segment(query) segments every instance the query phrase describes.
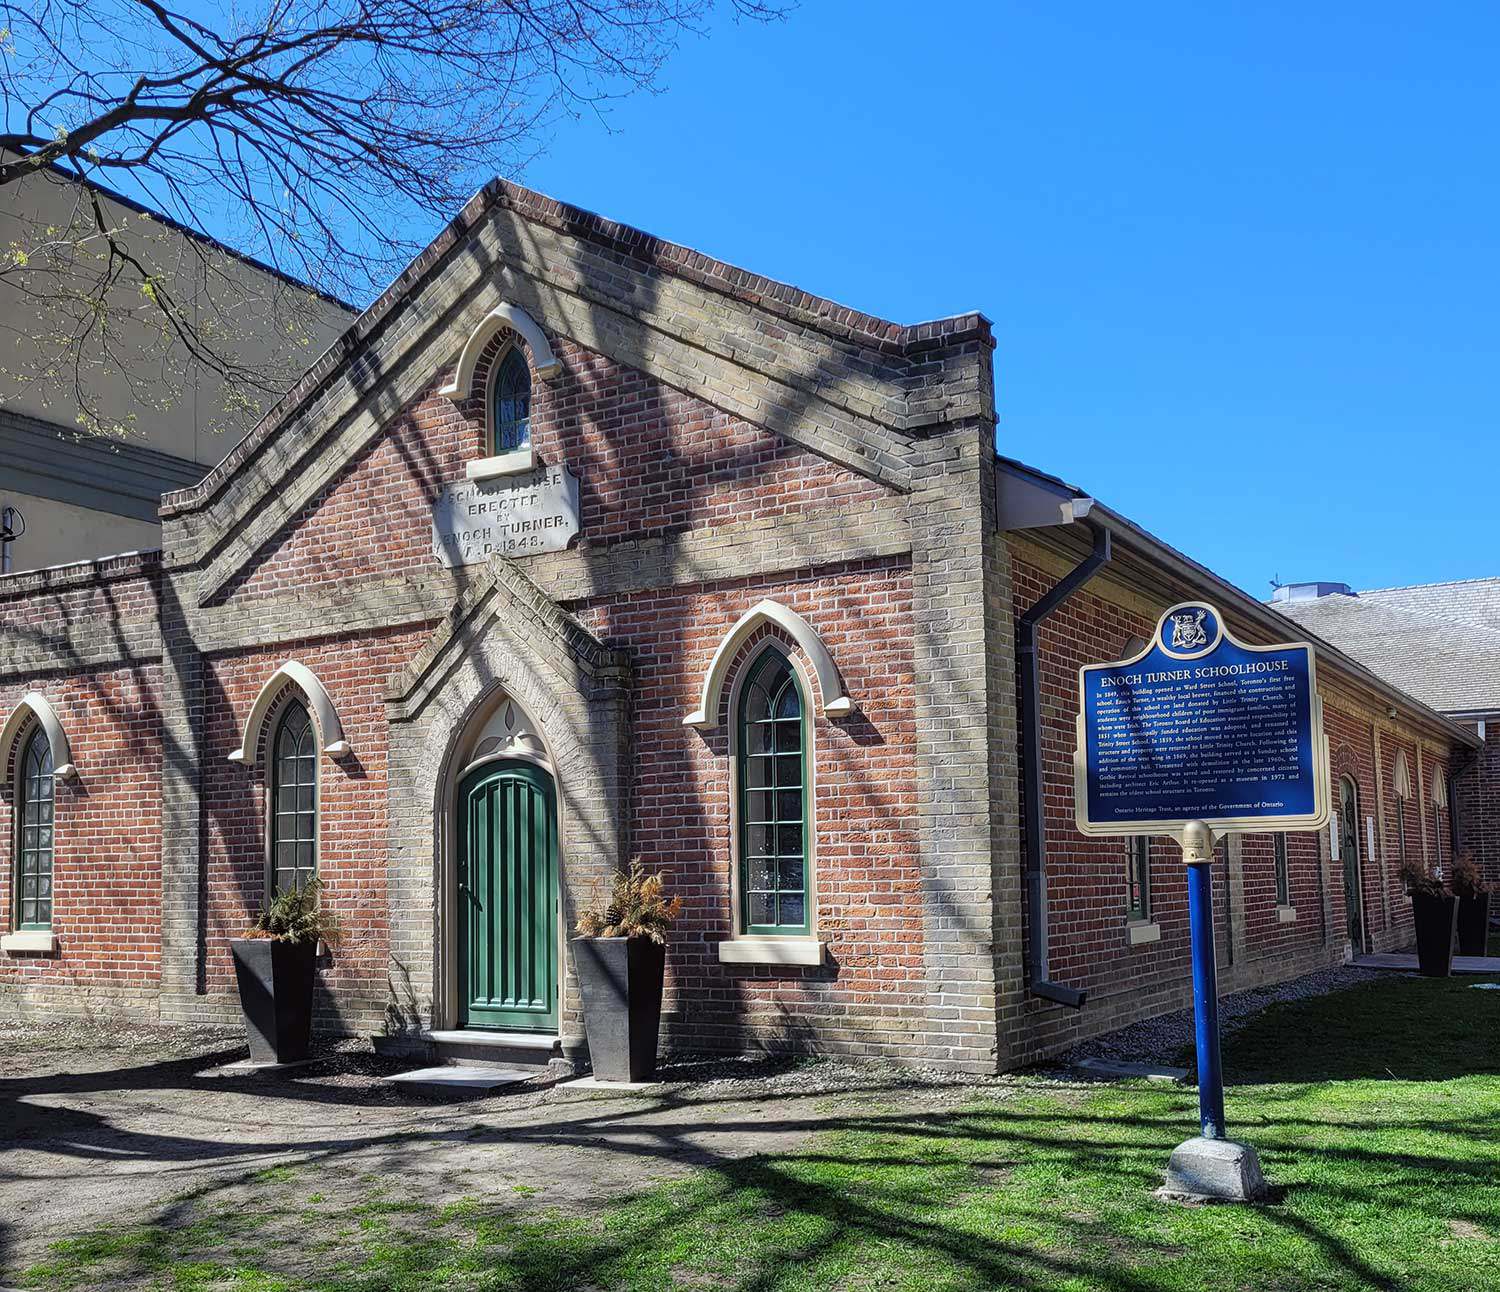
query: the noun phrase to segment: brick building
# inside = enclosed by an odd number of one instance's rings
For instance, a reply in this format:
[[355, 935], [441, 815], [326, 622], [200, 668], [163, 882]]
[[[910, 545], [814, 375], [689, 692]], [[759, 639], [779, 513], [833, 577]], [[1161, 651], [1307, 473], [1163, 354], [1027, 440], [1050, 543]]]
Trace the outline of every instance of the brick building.
[[[1078, 664], [1118, 656], [1176, 600], [1210, 597], [1242, 640], [1281, 640], [1285, 621], [1077, 489], [995, 454], [991, 329], [976, 313], [905, 328], [866, 316], [501, 182], [484, 190], [202, 484], [164, 497], [162, 551], [56, 568], [0, 581], [0, 894], [11, 930], [0, 941], [0, 1007], [13, 1011], [129, 1011], [170, 1020], [237, 1019], [228, 944], [274, 884], [317, 873], [346, 933], [320, 973], [326, 1026], [409, 1039], [437, 1031], [567, 1042], [582, 1030], [565, 937], [574, 913], [629, 859], [663, 872], [686, 906], [669, 954], [668, 1041], [687, 1048], [788, 1045], [993, 1071], [1182, 1002], [1188, 993], [1187, 920], [1179, 857], [1169, 842], [1085, 839], [1073, 829], [1071, 758]], [[1477, 738], [1331, 646], [1316, 643], [1334, 775], [1353, 784], [1356, 828], [1335, 864], [1327, 833], [1230, 838], [1217, 868], [1226, 990], [1290, 975], [1411, 936], [1387, 844], [1396, 759], [1432, 777], [1471, 758]], [[1036, 626], [1036, 696], [1017, 655], [1039, 599], [1086, 558], [1093, 576]], [[1025, 775], [1022, 732], [1035, 720], [1036, 776]]]
[[1455, 849], [1471, 850], [1490, 884], [1500, 889], [1500, 577], [1357, 591], [1341, 583], [1300, 583], [1279, 588], [1272, 605], [1299, 625], [1336, 644], [1378, 674], [1477, 735], [1484, 748], [1448, 781], [1409, 779], [1410, 795], [1447, 804], [1451, 835], [1433, 842], [1430, 853], [1441, 864]]

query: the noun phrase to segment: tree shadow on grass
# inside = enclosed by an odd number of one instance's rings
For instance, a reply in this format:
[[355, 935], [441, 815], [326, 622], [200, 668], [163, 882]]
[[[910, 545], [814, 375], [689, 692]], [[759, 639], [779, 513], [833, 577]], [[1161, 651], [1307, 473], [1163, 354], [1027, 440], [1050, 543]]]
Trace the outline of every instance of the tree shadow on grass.
[[[524, 1124], [431, 1126], [381, 1134], [377, 1128], [303, 1142], [220, 1143], [187, 1137], [168, 1144], [74, 1109], [63, 1135], [80, 1149], [107, 1135], [101, 1150], [170, 1162], [212, 1157], [253, 1166], [259, 1155], [295, 1152], [310, 1188], [322, 1169], [369, 1172], [371, 1147], [382, 1149], [402, 1192], [391, 1201], [327, 1216], [327, 1224], [355, 1216], [360, 1228], [337, 1255], [342, 1267], [318, 1272], [302, 1238], [326, 1227], [287, 1207], [284, 1188], [246, 1203], [243, 1175], [204, 1183], [126, 1227], [103, 1227], [63, 1246], [57, 1268], [123, 1286], [151, 1283], [185, 1263], [229, 1262], [249, 1212], [268, 1216], [266, 1286], [350, 1288], [608, 1288], [710, 1286], [761, 1292], [792, 1286], [862, 1286], [862, 1275], [888, 1269], [946, 1288], [1078, 1288], [1139, 1292], [1164, 1286], [1158, 1266], [1184, 1261], [1182, 1241], [1118, 1228], [1110, 1214], [1122, 1207], [1146, 1207], [1167, 1153], [1190, 1125], [1191, 1092], [1116, 1088], [1102, 1101], [1067, 1092], [1018, 1103], [1016, 1091], [989, 1089], [998, 1101], [944, 1110], [889, 1110], [904, 1088], [896, 1083], [863, 1092], [867, 1105], [829, 1114], [814, 1107], [828, 1091], [777, 1108], [769, 1098], [682, 1088], [656, 1103], [596, 1101], [542, 1105]], [[1268, 1160], [1297, 1154], [1307, 1169], [1285, 1206], [1244, 1213], [1246, 1221], [1296, 1237], [1319, 1268], [1306, 1285], [1385, 1288], [1394, 1285], [1338, 1227], [1338, 1208], [1365, 1209], [1447, 1180], [1477, 1191], [1489, 1183], [1488, 1163], [1450, 1163], [1436, 1144], [1431, 1153], [1387, 1150], [1361, 1143], [1357, 1118], [1334, 1147], [1309, 1147], [1296, 1137], [1319, 1123], [1266, 1128]], [[493, 1152], [498, 1166], [512, 1148], [572, 1150], [630, 1159], [645, 1182], [664, 1163], [701, 1167], [693, 1176], [569, 1214], [538, 1215], [504, 1196], [447, 1209], [421, 1200], [398, 1163], [455, 1139]], [[827, 1132], [806, 1146], [745, 1156], [722, 1151], [710, 1132]], [[66, 1276], [38, 1271], [39, 1286], [68, 1286]], [[1476, 1203], [1473, 1223], [1493, 1227], [1498, 1218]], [[1422, 1124], [1460, 1136], [1465, 1122]]]
[[1226, 1040], [1224, 1058], [1225, 1082], [1235, 1085], [1391, 1079], [1406, 1081], [1444, 1081], [1466, 1076], [1500, 1074], [1500, 992], [1472, 990], [1474, 978], [1431, 979], [1411, 977], [1378, 982], [1313, 999], [1272, 1005]]

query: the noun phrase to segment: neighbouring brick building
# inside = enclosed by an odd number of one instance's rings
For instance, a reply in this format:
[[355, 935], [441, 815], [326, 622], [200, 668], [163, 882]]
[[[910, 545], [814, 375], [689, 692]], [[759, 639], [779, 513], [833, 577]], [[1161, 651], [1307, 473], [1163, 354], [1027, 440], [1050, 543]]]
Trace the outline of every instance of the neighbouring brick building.
[[1337, 645], [1382, 677], [1476, 734], [1484, 748], [1447, 782], [1408, 777], [1409, 795], [1435, 802], [1452, 795], [1447, 809], [1456, 834], [1445, 854], [1459, 848], [1471, 851], [1490, 885], [1500, 889], [1500, 577], [1356, 591], [1342, 583], [1293, 583], [1279, 589], [1272, 604], [1278, 611]]
[[[13, 1011], [128, 1011], [175, 1021], [237, 1018], [228, 942], [276, 884], [318, 874], [346, 932], [322, 971], [325, 1024], [385, 1036], [525, 1034], [547, 1045], [581, 1031], [564, 932], [613, 872], [634, 858], [665, 874], [686, 905], [668, 957], [667, 1039], [682, 1047], [796, 1046], [993, 1071], [1184, 1002], [1189, 985], [1182, 863], [1170, 842], [1085, 839], [1073, 827], [1071, 762], [1078, 665], [1119, 656], [1177, 600], [1212, 598], [1242, 640], [1284, 638], [1281, 618], [1073, 487], [995, 454], [991, 329], [976, 313], [906, 328], [866, 316], [504, 183], [487, 187], [201, 485], [163, 498], [163, 549], [0, 580], [0, 896], [11, 922], [0, 947], [0, 1007]], [[1231, 837], [1217, 867], [1225, 989], [1287, 976], [1410, 937], [1388, 841], [1394, 758], [1430, 778], [1472, 758], [1477, 738], [1330, 646], [1316, 642], [1333, 770], [1358, 796], [1352, 840], [1334, 863], [1328, 833]], [[1057, 580], [1107, 541], [1109, 561], [1039, 626], [1036, 703], [1017, 672], [1018, 625]], [[1026, 848], [1021, 726], [1036, 716], [1041, 848]]]

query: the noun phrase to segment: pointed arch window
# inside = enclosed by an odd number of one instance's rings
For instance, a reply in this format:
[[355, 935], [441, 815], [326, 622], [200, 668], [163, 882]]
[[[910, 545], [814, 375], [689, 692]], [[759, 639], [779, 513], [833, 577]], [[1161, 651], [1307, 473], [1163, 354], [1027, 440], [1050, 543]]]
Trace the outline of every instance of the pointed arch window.
[[1443, 838], [1445, 833], [1443, 817], [1447, 804], [1447, 791], [1446, 780], [1442, 767], [1434, 767], [1431, 780], [1431, 789], [1434, 855], [1434, 865], [1437, 872], [1441, 874], [1444, 858]]
[[298, 699], [287, 702], [273, 729], [271, 752], [272, 776], [270, 811], [270, 881], [273, 891], [282, 892], [306, 886], [316, 875], [317, 831], [317, 735], [307, 709]]
[[755, 660], [740, 692], [737, 714], [741, 931], [748, 934], [807, 934], [811, 928], [809, 856], [806, 702], [800, 682], [787, 656], [772, 646]]
[[53, 838], [54, 818], [54, 773], [53, 752], [45, 730], [38, 722], [23, 746], [17, 773], [17, 826], [15, 908], [16, 927], [21, 930], [50, 930], [52, 919]]
[[1406, 831], [1406, 805], [1412, 794], [1412, 790], [1409, 765], [1403, 750], [1397, 750], [1394, 768], [1394, 780], [1398, 863], [1405, 863], [1407, 856]]
[[491, 400], [491, 454], [499, 455], [528, 447], [530, 443], [530, 426], [531, 375], [526, 359], [518, 347], [512, 346], [506, 351], [494, 378]]

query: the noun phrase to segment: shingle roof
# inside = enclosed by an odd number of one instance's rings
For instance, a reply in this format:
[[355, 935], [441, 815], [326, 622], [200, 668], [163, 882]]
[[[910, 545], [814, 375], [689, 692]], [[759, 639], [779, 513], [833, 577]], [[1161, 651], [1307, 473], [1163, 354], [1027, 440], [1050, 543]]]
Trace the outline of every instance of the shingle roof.
[[1500, 577], [1364, 591], [1352, 595], [1332, 595], [1310, 600], [1273, 602], [1274, 609], [1336, 645], [1379, 675], [1443, 713], [1500, 710]]
[[1466, 580], [1377, 589], [1363, 590], [1358, 593], [1360, 599], [1378, 603], [1404, 612], [1428, 614], [1500, 632], [1500, 576]]

